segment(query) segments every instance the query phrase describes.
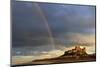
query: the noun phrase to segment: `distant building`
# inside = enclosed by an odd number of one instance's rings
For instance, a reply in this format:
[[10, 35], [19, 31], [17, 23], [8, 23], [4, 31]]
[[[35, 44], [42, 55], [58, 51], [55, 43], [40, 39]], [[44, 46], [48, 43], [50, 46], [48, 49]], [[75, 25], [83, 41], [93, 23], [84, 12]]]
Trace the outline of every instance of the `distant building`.
[[87, 56], [86, 49], [85, 47], [81, 48], [80, 46], [75, 46], [75, 48], [67, 51], [66, 50], [63, 56]]

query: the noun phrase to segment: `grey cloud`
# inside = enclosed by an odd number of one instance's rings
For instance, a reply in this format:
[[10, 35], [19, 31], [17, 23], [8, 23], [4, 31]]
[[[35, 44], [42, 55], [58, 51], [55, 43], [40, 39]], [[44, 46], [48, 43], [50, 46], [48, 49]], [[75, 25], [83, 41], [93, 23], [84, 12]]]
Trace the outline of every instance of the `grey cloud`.
[[[73, 33], [84, 33], [88, 34], [86, 33], [95, 34], [91, 32], [91, 30], [95, 31], [95, 7], [91, 6], [82, 6], [62, 5], [64, 6], [56, 4], [55, 6], [55, 4], [51, 4], [37, 3], [43, 12], [44, 16], [45, 16], [51, 30], [51, 32], [53, 36], [54, 40], [56, 44], [64, 44], [64, 33], [72, 32]], [[48, 33], [47, 28], [42, 18], [41, 19], [41, 15], [39, 14], [37, 9], [35, 5], [34, 7], [34, 3], [28, 2], [14, 2], [16, 1], [12, 2], [12, 46], [15, 47], [32, 46], [34, 48], [38, 46], [38, 47], [41, 46], [45, 46], [49, 44], [49, 45], [51, 44], [50, 39], [50, 35]], [[65, 39], [68, 41], [67, 43], [71, 42], [68, 40], [70, 39]], [[61, 36], [61, 38], [58, 37]]]

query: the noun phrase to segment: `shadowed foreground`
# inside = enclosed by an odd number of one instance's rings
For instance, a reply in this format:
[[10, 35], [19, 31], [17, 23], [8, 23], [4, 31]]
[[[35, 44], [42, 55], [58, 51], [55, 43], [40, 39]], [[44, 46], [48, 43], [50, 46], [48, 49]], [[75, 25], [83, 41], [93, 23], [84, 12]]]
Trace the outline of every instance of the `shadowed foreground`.
[[34, 65], [38, 65], [51, 64], [56, 64], [63, 63], [67, 63], [80, 62], [85, 62], [96, 61], [96, 57], [91, 55], [90, 55], [86, 57], [80, 57], [80, 58], [68, 56], [64, 56], [56, 58], [47, 59], [35, 60], [31, 62], [26, 63], [17, 65], [13, 65], [14, 67], [17, 66], [21, 66]]

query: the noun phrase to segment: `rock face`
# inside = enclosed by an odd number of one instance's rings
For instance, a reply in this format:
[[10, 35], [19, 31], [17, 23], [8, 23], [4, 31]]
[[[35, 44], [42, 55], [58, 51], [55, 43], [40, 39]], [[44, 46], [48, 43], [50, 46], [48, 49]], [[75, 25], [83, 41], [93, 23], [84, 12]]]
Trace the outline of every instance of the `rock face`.
[[64, 55], [61, 56], [87, 56], [88, 54], [86, 52], [86, 48], [85, 47], [81, 48], [80, 46], [75, 46], [75, 48], [67, 51], [65, 51]]

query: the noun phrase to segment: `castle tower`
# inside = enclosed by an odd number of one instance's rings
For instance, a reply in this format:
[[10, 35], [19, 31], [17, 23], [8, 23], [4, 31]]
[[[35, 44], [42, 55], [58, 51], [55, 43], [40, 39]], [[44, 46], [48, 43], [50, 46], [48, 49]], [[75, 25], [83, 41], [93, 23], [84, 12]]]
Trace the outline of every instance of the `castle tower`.
[[83, 51], [84, 51], [85, 53], [86, 49], [84, 46], [82, 50]]
[[79, 45], [77, 45], [76, 47], [75, 45], [75, 50], [80, 51], [81, 51], [81, 49]]

